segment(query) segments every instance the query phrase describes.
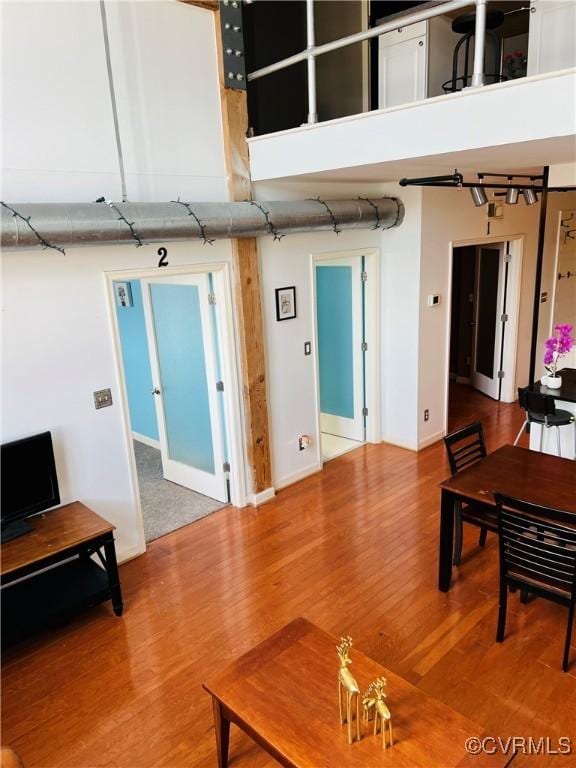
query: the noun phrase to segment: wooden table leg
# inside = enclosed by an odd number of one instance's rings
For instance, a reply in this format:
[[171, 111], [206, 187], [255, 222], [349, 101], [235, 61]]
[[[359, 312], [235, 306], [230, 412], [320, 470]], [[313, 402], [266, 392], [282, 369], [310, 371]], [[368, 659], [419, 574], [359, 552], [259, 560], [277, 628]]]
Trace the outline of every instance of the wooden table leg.
[[109, 581], [109, 585], [114, 613], [118, 616], [121, 616], [123, 611], [123, 603], [119, 576], [114, 539], [111, 533], [110, 537], [105, 540], [104, 547], [106, 566]]
[[215, 731], [217, 752], [218, 768], [227, 768], [228, 762], [229, 739], [230, 727], [230, 722], [224, 715], [220, 702], [214, 697], [212, 697], [213, 705]]
[[440, 526], [439, 559], [439, 590], [445, 592], [449, 591], [450, 587], [452, 568], [454, 525], [454, 496], [448, 491], [442, 488], [441, 495]]

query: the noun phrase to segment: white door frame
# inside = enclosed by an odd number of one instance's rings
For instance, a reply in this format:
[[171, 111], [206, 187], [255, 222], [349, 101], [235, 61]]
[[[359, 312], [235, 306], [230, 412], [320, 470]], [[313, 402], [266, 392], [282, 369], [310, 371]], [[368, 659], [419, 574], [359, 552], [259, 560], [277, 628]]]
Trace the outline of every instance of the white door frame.
[[478, 237], [462, 240], [454, 240], [449, 243], [449, 276], [447, 294], [451, 299], [447, 302], [447, 320], [445, 344], [445, 403], [444, 434], [448, 433], [450, 344], [451, 331], [453, 268], [454, 248], [465, 246], [482, 246], [495, 243], [509, 243], [511, 259], [508, 277], [507, 299], [508, 333], [505, 340], [504, 353], [504, 370], [514, 372], [503, 380], [501, 401], [506, 402], [514, 402], [517, 397], [517, 355], [522, 268], [525, 234], [502, 234], [492, 236]]
[[141, 526], [142, 541], [145, 548], [140, 496], [129, 413], [127, 388], [122, 357], [119, 328], [115, 305], [114, 282], [120, 280], [159, 279], [163, 277], [201, 273], [211, 273], [213, 277], [213, 287], [217, 300], [215, 308], [222, 373], [225, 386], [223, 394], [224, 420], [230, 465], [230, 503], [239, 508], [247, 506], [246, 470], [239, 368], [239, 361], [235, 331], [230, 266], [227, 262], [215, 262], [161, 268], [137, 268], [103, 272], [104, 276], [113, 341], [114, 362], [120, 387], [120, 406], [124, 428], [125, 442], [129, 458], [131, 487], [136, 500], [137, 512]]
[[[326, 261], [365, 256], [365, 267], [368, 277], [365, 287], [365, 336], [368, 346], [365, 356], [365, 375], [366, 405], [368, 412], [366, 419], [366, 433], [365, 442], [379, 444], [382, 438], [381, 426], [380, 343], [381, 324], [380, 319], [380, 266], [379, 249], [372, 247], [370, 248], [327, 252], [311, 254], [310, 263], [311, 304], [312, 308], [314, 335], [314, 372], [316, 407], [316, 445], [320, 445], [321, 434], [320, 423], [320, 380], [317, 342], [318, 336], [316, 313], [316, 265]], [[320, 463], [323, 464], [320, 450]]]

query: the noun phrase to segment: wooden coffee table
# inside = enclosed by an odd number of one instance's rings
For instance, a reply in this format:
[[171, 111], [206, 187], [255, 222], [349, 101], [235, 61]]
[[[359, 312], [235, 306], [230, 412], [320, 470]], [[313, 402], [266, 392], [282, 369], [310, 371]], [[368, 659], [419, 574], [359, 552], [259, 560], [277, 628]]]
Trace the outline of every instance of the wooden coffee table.
[[511, 763], [512, 755], [497, 754], [473, 756], [465, 751], [466, 738], [485, 735], [480, 727], [353, 648], [351, 669], [363, 693], [372, 679], [384, 675], [387, 680], [387, 703], [392, 713], [395, 745], [383, 751], [381, 737], [365, 734], [361, 741], [347, 744], [346, 726], [339, 726], [336, 639], [300, 617], [244, 655], [218, 676], [203, 686], [213, 698], [218, 764], [222, 768], [227, 767], [230, 723], [234, 723], [284, 766], [303, 768], [389, 766], [396, 768], [413, 768], [483, 766], [502, 767]]

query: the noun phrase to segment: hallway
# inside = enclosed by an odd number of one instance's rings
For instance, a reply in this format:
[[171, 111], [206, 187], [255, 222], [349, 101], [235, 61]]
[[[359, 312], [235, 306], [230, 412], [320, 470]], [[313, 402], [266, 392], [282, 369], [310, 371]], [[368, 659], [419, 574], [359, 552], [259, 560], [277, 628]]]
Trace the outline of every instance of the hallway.
[[[469, 385], [452, 382], [450, 384], [448, 418], [448, 432], [476, 420], [482, 421], [485, 433], [489, 433], [492, 429], [507, 429], [511, 423], [518, 423], [519, 430], [523, 419], [523, 413], [517, 403], [506, 403], [494, 400], [478, 391]], [[519, 444], [528, 447], [528, 438], [523, 437]], [[510, 443], [515, 439], [515, 434], [510, 437]]]

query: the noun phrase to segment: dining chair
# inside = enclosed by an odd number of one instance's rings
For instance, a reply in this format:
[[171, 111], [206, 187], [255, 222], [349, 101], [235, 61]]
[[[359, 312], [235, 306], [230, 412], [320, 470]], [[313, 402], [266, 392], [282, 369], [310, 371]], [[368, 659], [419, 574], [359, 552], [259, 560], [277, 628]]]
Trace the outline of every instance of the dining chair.
[[528, 424], [536, 424], [540, 426], [540, 452], [542, 452], [544, 431], [556, 427], [557, 446], [558, 456], [561, 457], [561, 450], [560, 427], [574, 425], [576, 441], [576, 416], [568, 411], [556, 408], [553, 396], [532, 391], [527, 387], [518, 389], [518, 397], [520, 406], [526, 411], [526, 418], [513, 444], [517, 444], [524, 430]]
[[[444, 439], [452, 475], [485, 458], [487, 454], [482, 426], [481, 422], [474, 422], [447, 435]], [[457, 501], [455, 505], [455, 521], [453, 565], [459, 565], [461, 561], [463, 538], [463, 521], [480, 527], [479, 545], [484, 547], [488, 530], [497, 531], [497, 524], [494, 517], [490, 520], [490, 508], [478, 502], [468, 502], [464, 503]]]
[[576, 599], [576, 522], [573, 514], [556, 509], [538, 505], [495, 492], [499, 537], [500, 561], [499, 610], [496, 640], [503, 643], [505, 634], [508, 588], [529, 589], [531, 593], [568, 607], [568, 618], [562, 665], [562, 670], [567, 672]]

